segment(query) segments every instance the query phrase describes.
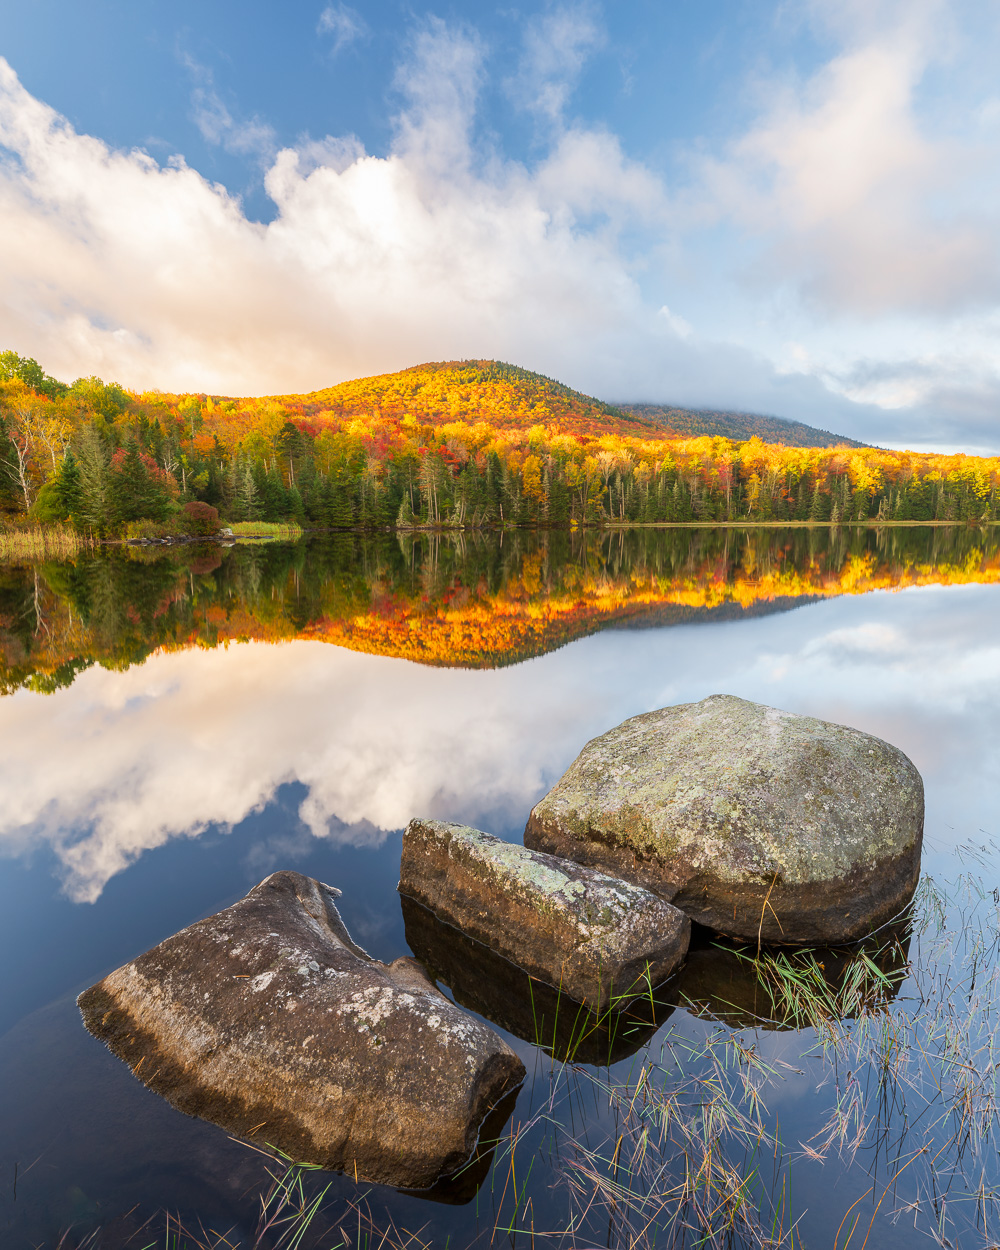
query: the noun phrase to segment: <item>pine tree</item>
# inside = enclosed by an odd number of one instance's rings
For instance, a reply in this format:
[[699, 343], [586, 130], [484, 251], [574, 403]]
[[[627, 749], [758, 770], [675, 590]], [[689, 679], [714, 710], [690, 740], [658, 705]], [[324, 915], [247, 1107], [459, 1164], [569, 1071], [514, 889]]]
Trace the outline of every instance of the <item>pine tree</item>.
[[396, 526], [400, 529], [412, 529], [414, 524], [413, 514], [408, 492], [404, 492], [402, 500], [396, 518]]
[[78, 515], [79, 524], [90, 527], [102, 534], [114, 521], [108, 453], [103, 440], [92, 426], [86, 426], [80, 433], [77, 446], [81, 491], [81, 498]]
[[112, 461], [110, 477], [111, 504], [114, 520], [120, 525], [140, 519], [165, 520], [171, 511], [171, 501], [163, 484], [149, 470], [138, 443], [134, 440], [128, 444], [119, 464], [120, 451]]

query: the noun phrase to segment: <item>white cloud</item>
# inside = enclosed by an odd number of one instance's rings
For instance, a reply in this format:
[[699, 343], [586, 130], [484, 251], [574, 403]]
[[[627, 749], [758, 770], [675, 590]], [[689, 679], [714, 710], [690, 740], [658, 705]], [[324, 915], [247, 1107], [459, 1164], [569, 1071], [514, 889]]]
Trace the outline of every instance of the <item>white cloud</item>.
[[[678, 356], [679, 339], [655, 308], [645, 304], [622, 248], [622, 232], [636, 224], [663, 223], [666, 196], [652, 173], [625, 157], [613, 135], [576, 129], [563, 133], [534, 171], [476, 146], [469, 132], [483, 56], [477, 41], [434, 22], [423, 29], [398, 81], [407, 98], [388, 157], [367, 156], [355, 140], [328, 140], [278, 152], [265, 180], [278, 214], [267, 226], [247, 220], [238, 200], [176, 159], [162, 167], [142, 151], [117, 152], [75, 131], [51, 109], [28, 95], [7, 63], [0, 64], [0, 202], [8, 245], [0, 255], [0, 339], [40, 359], [57, 377], [96, 372], [135, 387], [194, 388], [241, 394], [316, 388], [341, 379], [433, 359], [487, 356], [516, 360], [592, 392], [627, 398], [697, 397], [700, 377], [729, 378], [732, 388], [720, 398], [742, 405], [779, 400], [766, 362], [736, 350], [703, 345]], [[823, 390], [813, 385], [808, 394], [822, 405]]]
[[847, 45], [804, 83], [769, 84], [769, 101], [759, 118], [732, 143], [726, 156], [706, 158], [701, 172], [712, 208], [762, 240], [766, 247], [748, 266], [747, 278], [759, 291], [777, 282], [789, 282], [807, 302], [834, 315], [946, 314], [993, 305], [1000, 296], [1000, 241], [997, 188], [993, 170], [1000, 152], [996, 142], [971, 134], [964, 116], [960, 133], [935, 133], [920, 112], [919, 95], [923, 80], [941, 59], [950, 15], [937, 4], [863, 6], [843, 1], [815, 5]]
[[668, 306], [664, 305], [659, 309], [659, 314], [679, 338], [684, 339], [688, 338], [692, 331], [691, 325], [682, 317], [672, 312]]
[[592, 4], [562, 5], [529, 19], [524, 26], [522, 55], [518, 73], [506, 82], [508, 95], [516, 105], [554, 123], [562, 122], [569, 99], [588, 57], [604, 43], [604, 34]]
[[188, 56], [184, 56], [184, 63], [196, 84], [192, 91], [193, 119], [205, 140], [237, 155], [254, 156], [263, 159], [273, 156], [276, 149], [276, 137], [273, 128], [256, 117], [246, 120], [236, 120], [217, 92], [211, 71]]
[[0, 335], [63, 376], [96, 371], [135, 386], [207, 388], [241, 394], [318, 387], [349, 376], [455, 356], [502, 356], [538, 366], [554, 363], [564, 372], [585, 342], [641, 331], [646, 312], [619, 253], [614, 230], [579, 225], [574, 207], [560, 200], [551, 171], [572, 164], [577, 196], [590, 205], [605, 171], [614, 190], [607, 199], [617, 221], [650, 211], [652, 181], [623, 159], [614, 142], [571, 135], [536, 174], [477, 150], [468, 134], [482, 59], [476, 42], [435, 23], [417, 37], [414, 58], [399, 75], [408, 102], [398, 121], [395, 150], [384, 159], [365, 155], [354, 142], [333, 140], [278, 152], [265, 181], [278, 213], [268, 226], [247, 221], [237, 200], [177, 160], [160, 167], [145, 152], [116, 152], [73, 128], [26, 92], [5, 63], [0, 70], [0, 142], [8, 153], [0, 169], [0, 196], [8, 245], [0, 259]]
[[[568, 93], [601, 35], [589, 8], [555, 8], [529, 26], [520, 70], [524, 99], [553, 123], [532, 164], [510, 160], [477, 127], [477, 100], [487, 76], [486, 49], [475, 32], [430, 19], [417, 28], [395, 81], [403, 100], [388, 155], [371, 156], [354, 136], [329, 136], [277, 151], [267, 123], [236, 117], [195, 65], [199, 123], [208, 139], [267, 162], [265, 185], [277, 211], [267, 225], [249, 221], [239, 200], [176, 158], [160, 165], [143, 151], [113, 151], [28, 95], [7, 63], [0, 64], [0, 203], [7, 245], [0, 252], [0, 342], [37, 357], [57, 377], [96, 372], [131, 385], [245, 394], [305, 390], [426, 360], [484, 356], [511, 359], [602, 397], [774, 412], [873, 441], [997, 446], [993, 401], [1000, 390], [994, 302], [1000, 291], [990, 196], [979, 193], [999, 152], [1000, 135], [978, 127], [979, 165], [962, 146], [926, 131], [917, 106], [918, 87], [932, 56], [933, 6], [920, 8], [922, 25], [891, 4], [847, 38], [829, 18], [843, 48], [805, 84], [787, 86], [721, 155], [696, 161], [688, 189], [671, 187], [604, 128], [565, 121]], [[667, 276], [665, 258], [681, 255], [686, 276]], [[850, 5], [813, 6], [844, 21]]]
[[321, 14], [316, 28], [319, 34], [332, 36], [331, 55], [335, 56], [346, 47], [365, 36], [368, 31], [368, 26], [358, 12], [346, 4], [328, 4]]

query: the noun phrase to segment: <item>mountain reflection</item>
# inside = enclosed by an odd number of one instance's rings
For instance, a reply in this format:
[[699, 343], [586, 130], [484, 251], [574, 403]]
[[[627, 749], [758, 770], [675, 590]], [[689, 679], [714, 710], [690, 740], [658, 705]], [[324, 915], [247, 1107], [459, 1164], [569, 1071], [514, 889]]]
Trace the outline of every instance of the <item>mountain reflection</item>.
[[677, 624], [779, 611], [815, 599], [915, 586], [1000, 582], [1000, 552], [994, 531], [951, 527], [914, 529], [654, 530], [386, 536], [339, 536], [286, 545], [109, 549], [69, 562], [0, 568], [0, 692], [27, 688], [44, 693], [72, 683], [76, 674], [94, 663], [118, 671], [142, 662], [151, 652], [247, 641], [321, 640], [358, 651], [449, 667], [494, 668], [542, 654], [605, 627]]

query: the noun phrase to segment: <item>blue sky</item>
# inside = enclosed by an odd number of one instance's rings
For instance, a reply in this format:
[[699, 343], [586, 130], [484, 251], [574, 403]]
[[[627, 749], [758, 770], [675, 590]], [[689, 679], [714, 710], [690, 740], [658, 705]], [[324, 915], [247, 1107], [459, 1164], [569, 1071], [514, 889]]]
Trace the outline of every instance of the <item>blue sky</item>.
[[1000, 10], [982, 0], [782, 0], [778, 3], [680, 0], [520, 4], [276, 3], [27, 0], [4, 13], [0, 52], [0, 339], [65, 378], [93, 372], [133, 385], [243, 394], [303, 390], [436, 358], [502, 357], [604, 397], [773, 412], [888, 445], [1000, 450], [998, 158], [1000, 154]]

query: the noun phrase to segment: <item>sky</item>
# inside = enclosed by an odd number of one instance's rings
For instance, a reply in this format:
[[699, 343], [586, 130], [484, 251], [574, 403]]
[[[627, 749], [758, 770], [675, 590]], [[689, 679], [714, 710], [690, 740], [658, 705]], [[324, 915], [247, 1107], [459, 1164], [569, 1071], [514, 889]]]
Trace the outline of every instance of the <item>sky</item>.
[[133, 387], [243, 395], [305, 391], [434, 359], [497, 358], [536, 370], [600, 398], [773, 413], [881, 445], [1000, 452], [1000, 82], [1000, 7], [987, 0], [570, 0], [493, 7], [469, 2], [193, 0], [6, 0], [0, 25], [0, 345], [34, 357], [60, 379], [93, 374]]

